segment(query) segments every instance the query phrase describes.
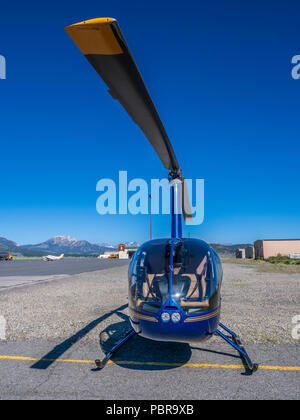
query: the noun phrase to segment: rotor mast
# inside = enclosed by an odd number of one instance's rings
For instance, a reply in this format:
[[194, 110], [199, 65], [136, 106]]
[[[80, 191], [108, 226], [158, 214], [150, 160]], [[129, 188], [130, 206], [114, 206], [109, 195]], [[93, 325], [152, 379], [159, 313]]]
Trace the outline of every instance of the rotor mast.
[[179, 178], [175, 178], [170, 182], [171, 188], [171, 201], [172, 205], [171, 224], [171, 239], [182, 239], [182, 180]]

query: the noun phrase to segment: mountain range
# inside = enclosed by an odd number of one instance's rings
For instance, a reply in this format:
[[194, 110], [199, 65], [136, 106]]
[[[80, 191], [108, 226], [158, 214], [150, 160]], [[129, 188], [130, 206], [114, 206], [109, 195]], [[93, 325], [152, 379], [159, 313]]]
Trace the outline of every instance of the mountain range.
[[[33, 256], [41, 256], [49, 254], [58, 255], [64, 253], [65, 255], [80, 256], [78, 255], [88, 256], [86, 255], [95, 256], [104, 253], [104, 252], [116, 250], [117, 246], [106, 243], [102, 244], [93, 244], [85, 240], [78, 240], [69, 236], [54, 236], [54, 237], [44, 242], [37, 244], [20, 245], [12, 241], [2, 237], [0, 237], [0, 251], [8, 251], [15, 255], [20, 255], [28, 257]], [[233, 245], [209, 244], [214, 248], [217, 253], [224, 257], [231, 257], [235, 255], [235, 250], [238, 248], [244, 248], [252, 244], [235, 244]], [[127, 242], [125, 244], [127, 248], [136, 248], [140, 246], [140, 244], [136, 242]]]
[[108, 251], [116, 249], [116, 247], [114, 246], [98, 244], [93, 244], [84, 240], [78, 240], [69, 236], [54, 236], [54, 237], [44, 242], [37, 244], [18, 245], [17, 243], [0, 237], [0, 251], [8, 251], [14, 254], [26, 256], [41, 256], [49, 254], [58, 255], [63, 253], [67, 255], [98, 255]]

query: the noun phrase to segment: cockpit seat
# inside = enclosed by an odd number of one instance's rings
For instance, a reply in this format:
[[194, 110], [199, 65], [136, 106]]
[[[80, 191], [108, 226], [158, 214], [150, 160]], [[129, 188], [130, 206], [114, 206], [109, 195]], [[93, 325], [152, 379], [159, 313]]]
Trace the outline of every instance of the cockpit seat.
[[180, 300], [180, 306], [189, 308], [200, 307], [206, 307], [210, 305], [208, 299], [203, 300], [206, 294], [206, 286], [205, 275], [197, 276], [194, 274], [184, 274], [190, 277], [191, 281], [190, 286], [188, 292], [185, 297]]

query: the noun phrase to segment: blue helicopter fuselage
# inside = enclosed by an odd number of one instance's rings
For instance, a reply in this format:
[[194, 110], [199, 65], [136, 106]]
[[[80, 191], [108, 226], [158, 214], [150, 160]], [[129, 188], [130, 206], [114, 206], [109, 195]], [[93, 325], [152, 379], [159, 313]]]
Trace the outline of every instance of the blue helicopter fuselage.
[[215, 334], [219, 324], [221, 300], [220, 291], [222, 280], [222, 267], [220, 259], [216, 252], [204, 241], [196, 239], [182, 239], [181, 214], [176, 211], [176, 205], [180, 202], [178, 184], [172, 185], [172, 237], [168, 239], [160, 239], [147, 242], [140, 247], [132, 259], [129, 266], [129, 305], [130, 321], [133, 328], [139, 335], [153, 340], [164, 341], [189, 342], [197, 342], [208, 339]]

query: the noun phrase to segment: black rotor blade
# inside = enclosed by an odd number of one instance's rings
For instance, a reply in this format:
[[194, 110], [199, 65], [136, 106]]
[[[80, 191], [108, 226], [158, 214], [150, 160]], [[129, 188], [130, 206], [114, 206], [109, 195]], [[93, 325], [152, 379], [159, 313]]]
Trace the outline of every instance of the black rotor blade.
[[69, 35], [97, 72], [102, 78], [109, 88], [109, 92], [113, 98], [119, 101], [134, 121], [141, 129], [155, 150], [165, 167], [175, 174], [180, 174], [180, 169], [176, 157], [169, 139], [143, 80], [128, 47], [116, 20], [111, 18], [100, 18], [81, 22], [65, 28]]

